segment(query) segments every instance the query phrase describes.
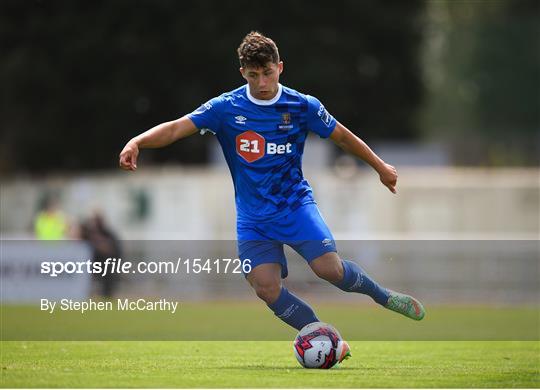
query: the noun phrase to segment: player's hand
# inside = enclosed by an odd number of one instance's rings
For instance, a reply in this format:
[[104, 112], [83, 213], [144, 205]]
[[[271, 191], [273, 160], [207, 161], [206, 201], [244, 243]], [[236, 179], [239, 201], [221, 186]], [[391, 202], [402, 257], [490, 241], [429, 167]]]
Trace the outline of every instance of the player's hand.
[[382, 168], [379, 170], [380, 180], [392, 193], [396, 194], [397, 192], [396, 188], [398, 175], [395, 167], [391, 165], [384, 163]]
[[137, 167], [137, 159], [139, 152], [138, 146], [135, 142], [131, 141], [125, 145], [119, 156], [119, 165], [122, 169], [134, 171]]

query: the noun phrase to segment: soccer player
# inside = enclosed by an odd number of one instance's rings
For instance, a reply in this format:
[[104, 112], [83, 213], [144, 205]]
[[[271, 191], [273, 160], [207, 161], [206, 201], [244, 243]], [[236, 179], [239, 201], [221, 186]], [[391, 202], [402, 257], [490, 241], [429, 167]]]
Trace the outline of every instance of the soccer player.
[[344, 291], [366, 294], [380, 305], [415, 320], [421, 320], [425, 313], [422, 304], [415, 298], [383, 288], [356, 263], [339, 257], [333, 237], [318, 209], [310, 186], [303, 176], [301, 162], [306, 138], [310, 130], [323, 138], [329, 138], [342, 149], [369, 164], [379, 174], [380, 180], [392, 193], [396, 193], [397, 176], [396, 169], [379, 158], [366, 144], [332, 116], [318, 99], [281, 85], [279, 79], [283, 66], [277, 47], [273, 40], [257, 32], [251, 32], [242, 41], [237, 51], [240, 63], [240, 72], [247, 84], [210, 100], [192, 113], [170, 122], [163, 123], [131, 139], [120, 153], [119, 162], [121, 169], [136, 170], [139, 149], [162, 147], [198, 132], [209, 131], [215, 134], [221, 146], [233, 179], [237, 213], [237, 231], [239, 256], [241, 260], [250, 259], [252, 268], [246, 278], [257, 294], [280, 319], [297, 329], [319, 320], [309, 305], [282, 286], [281, 280], [288, 274], [283, 245], [289, 245], [305, 259], [316, 275]]

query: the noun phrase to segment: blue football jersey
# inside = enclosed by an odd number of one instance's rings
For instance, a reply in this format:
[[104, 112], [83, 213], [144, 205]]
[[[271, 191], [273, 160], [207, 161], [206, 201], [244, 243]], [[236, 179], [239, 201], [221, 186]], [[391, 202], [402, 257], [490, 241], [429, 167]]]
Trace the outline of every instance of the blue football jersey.
[[297, 92], [280, 84], [277, 95], [272, 100], [258, 100], [249, 93], [249, 84], [241, 87], [212, 99], [188, 115], [198, 129], [209, 129], [216, 135], [222, 149], [233, 179], [238, 219], [245, 221], [261, 221], [279, 218], [305, 204], [314, 203], [312, 189], [303, 176], [302, 167], [302, 156], [308, 131], [312, 131], [323, 138], [329, 137], [336, 125], [336, 120], [327, 111], [317, 98]]

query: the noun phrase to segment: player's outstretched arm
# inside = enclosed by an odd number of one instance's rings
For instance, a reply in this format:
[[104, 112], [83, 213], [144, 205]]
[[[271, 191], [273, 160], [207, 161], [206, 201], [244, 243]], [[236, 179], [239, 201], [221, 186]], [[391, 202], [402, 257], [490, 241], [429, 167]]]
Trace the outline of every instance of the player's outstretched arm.
[[370, 149], [368, 145], [343, 125], [338, 122], [330, 137], [341, 149], [361, 159], [370, 165], [378, 172], [381, 182], [395, 195], [398, 176], [395, 167], [386, 163]]
[[178, 140], [196, 133], [198, 130], [193, 122], [186, 116], [173, 121], [163, 123], [154, 127], [147, 131], [131, 139], [124, 147], [119, 156], [119, 164], [122, 169], [134, 171], [137, 167], [137, 160], [140, 148], [158, 148], [166, 146]]

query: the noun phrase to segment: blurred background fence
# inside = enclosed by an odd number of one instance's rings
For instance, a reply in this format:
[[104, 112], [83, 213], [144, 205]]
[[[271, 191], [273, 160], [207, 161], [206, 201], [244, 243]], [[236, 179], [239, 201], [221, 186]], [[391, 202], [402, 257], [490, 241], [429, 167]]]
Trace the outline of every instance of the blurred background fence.
[[[322, 213], [337, 239], [537, 239], [539, 228], [539, 170], [530, 168], [497, 170], [454, 168], [404, 168], [399, 171], [398, 195], [394, 196], [378, 182], [378, 175], [366, 170], [357, 170], [344, 177], [329, 169], [313, 171], [306, 167], [305, 174], [313, 188]], [[2, 206], [1, 220], [2, 234], [6, 237], [33, 237], [33, 220], [43, 198], [49, 194], [58, 196], [61, 208], [74, 222], [82, 221], [97, 209], [102, 210], [112, 228], [124, 239], [183, 240], [235, 239], [236, 227], [233, 185], [227, 170], [167, 167], [162, 169], [142, 169], [133, 174], [122, 172], [53, 177], [43, 180], [18, 179], [4, 182], [0, 190]]]
[[[430, 303], [537, 304], [540, 297], [539, 271], [540, 247], [538, 240], [539, 190], [537, 169], [484, 170], [474, 169], [409, 169], [401, 171], [399, 195], [395, 196], [389, 193], [371, 172], [360, 171], [347, 178], [337, 177], [333, 171], [318, 171], [312, 182], [321, 210], [337, 239], [341, 256], [357, 261], [385, 285], [417, 294]], [[99, 208], [108, 220], [107, 225], [122, 238], [122, 258], [127, 262], [205, 258], [236, 258], [234, 198], [231, 180], [225, 170], [174, 169], [142, 170], [134, 175], [122, 173], [53, 178], [39, 183], [22, 179], [6, 183], [1, 189], [3, 239], [26, 240], [34, 238], [28, 229], [44, 189], [61, 194], [61, 209], [75, 221], [90, 218], [89, 211]], [[114, 294], [121, 296], [164, 296], [192, 300], [211, 300], [234, 299], [251, 294], [241, 275], [187, 275], [183, 272], [176, 274], [120, 276]], [[57, 256], [45, 246], [23, 261], [19, 252], [29, 254], [27, 241], [4, 241], [3, 266], [4, 290], [4, 301], [33, 301], [44, 291], [37, 288], [47, 278], [49, 285], [62, 289], [52, 295], [69, 295], [66, 285], [59, 284], [62, 278], [53, 279], [39, 274], [40, 261], [87, 260], [89, 249], [82, 248], [71, 256]], [[314, 276], [299, 256], [288, 250], [290, 276], [286, 282], [296, 291], [319, 300], [348, 300], [339, 291]], [[76, 296], [93, 294], [88, 279], [83, 278], [78, 285], [86, 292], [75, 290]], [[17, 293], [18, 287], [35, 285], [30, 294]]]

